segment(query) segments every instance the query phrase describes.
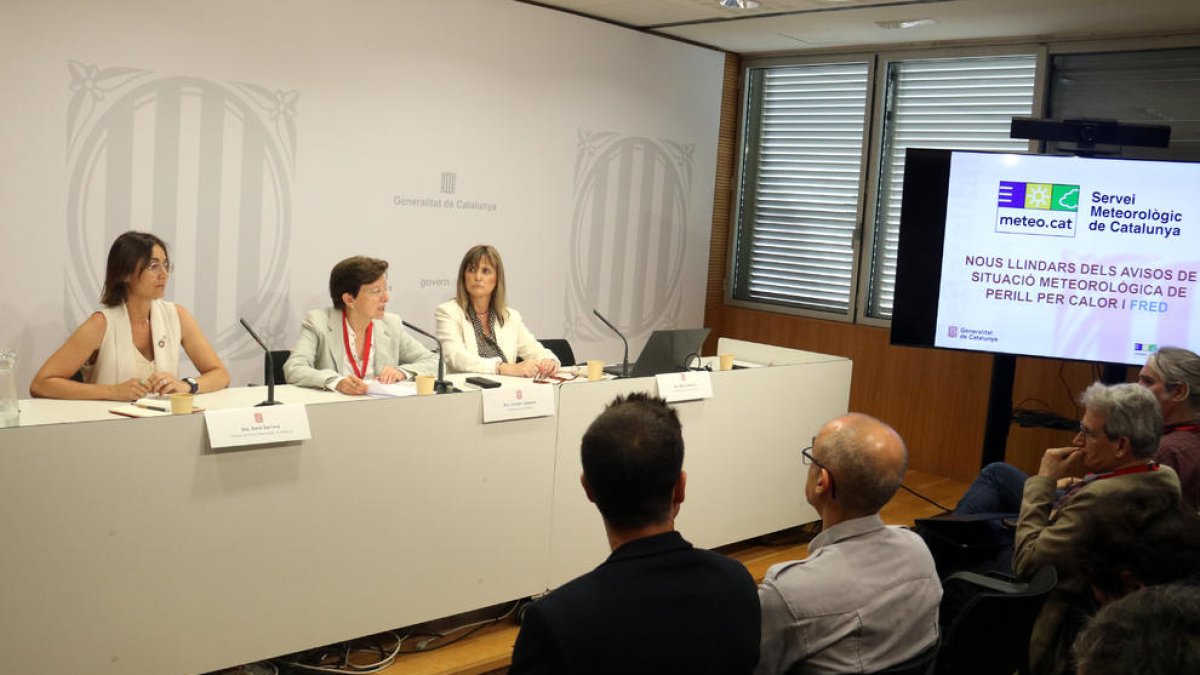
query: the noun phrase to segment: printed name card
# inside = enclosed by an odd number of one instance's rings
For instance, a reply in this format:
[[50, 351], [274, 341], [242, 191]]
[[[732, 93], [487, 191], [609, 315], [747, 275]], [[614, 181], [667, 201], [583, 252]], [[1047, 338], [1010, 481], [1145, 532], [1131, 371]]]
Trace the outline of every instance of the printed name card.
[[668, 402], [675, 402], [713, 398], [711, 375], [708, 371], [686, 371], [676, 373], [660, 374], [656, 376], [659, 396]]
[[213, 410], [205, 411], [205, 420], [212, 449], [277, 443], [312, 439], [306, 407], [300, 404], [271, 406]]
[[525, 384], [518, 386], [509, 386], [507, 383], [501, 387], [482, 390], [483, 422], [488, 423], [538, 417], [551, 416], [555, 414], [555, 386], [547, 384]]

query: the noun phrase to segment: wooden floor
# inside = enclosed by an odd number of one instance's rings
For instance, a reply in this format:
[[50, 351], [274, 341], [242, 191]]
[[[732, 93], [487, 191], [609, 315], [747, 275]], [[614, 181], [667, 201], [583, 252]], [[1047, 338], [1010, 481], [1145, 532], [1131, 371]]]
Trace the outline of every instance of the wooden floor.
[[[506, 672], [518, 628], [515, 620], [508, 619], [482, 629], [467, 637], [444, 647], [418, 653], [403, 654], [389, 667], [379, 672], [394, 675], [482, 675]], [[723, 547], [719, 551], [742, 562], [759, 582], [769, 567], [778, 562], [800, 559], [806, 556], [808, 540], [815, 534], [816, 527], [802, 527]], [[906, 477], [905, 486], [948, 508], [952, 508], [967, 488], [966, 483], [911, 470]], [[931, 516], [941, 512], [939, 508], [901, 489], [881, 512], [884, 522], [897, 525], [911, 525], [915, 519]], [[495, 607], [459, 617], [448, 618], [426, 626], [433, 630], [446, 631], [453, 627], [500, 615], [507, 607]], [[405, 650], [414, 649], [418, 641], [412, 637], [402, 645]], [[798, 486], [797, 499], [803, 499], [802, 486]]]

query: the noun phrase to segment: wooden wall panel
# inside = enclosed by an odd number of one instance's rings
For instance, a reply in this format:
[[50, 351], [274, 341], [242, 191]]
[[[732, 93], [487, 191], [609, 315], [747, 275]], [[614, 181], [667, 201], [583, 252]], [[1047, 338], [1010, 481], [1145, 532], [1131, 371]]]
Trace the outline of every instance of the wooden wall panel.
[[[854, 361], [850, 409], [879, 417], [896, 427], [910, 447], [910, 468], [964, 481], [970, 481], [979, 470], [992, 360], [987, 354], [889, 346], [888, 329], [735, 307], [725, 304], [733, 197], [735, 193], [737, 137], [740, 107], [740, 65], [737, 55], [726, 54], [705, 317], [705, 324], [714, 330], [705, 351], [713, 354], [717, 337], [723, 336], [845, 356]], [[1076, 417], [1075, 397], [1098, 375], [1090, 364], [1021, 357], [1017, 362], [1013, 403], [1037, 398], [1058, 414]], [[1073, 433], [1040, 429], [1023, 429], [1015, 425], [1010, 430], [1006, 453], [1008, 460], [1029, 473], [1037, 470], [1044, 448], [1070, 444]]]

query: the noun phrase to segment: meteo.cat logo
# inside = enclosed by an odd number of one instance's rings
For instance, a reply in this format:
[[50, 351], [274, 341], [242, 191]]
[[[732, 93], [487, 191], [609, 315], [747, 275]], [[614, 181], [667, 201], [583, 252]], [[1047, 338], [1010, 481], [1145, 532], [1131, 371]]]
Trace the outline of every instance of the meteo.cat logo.
[[1075, 233], [1080, 185], [1008, 181], [1000, 181], [998, 192], [996, 233], [1029, 234], [1041, 236], [1074, 237]]

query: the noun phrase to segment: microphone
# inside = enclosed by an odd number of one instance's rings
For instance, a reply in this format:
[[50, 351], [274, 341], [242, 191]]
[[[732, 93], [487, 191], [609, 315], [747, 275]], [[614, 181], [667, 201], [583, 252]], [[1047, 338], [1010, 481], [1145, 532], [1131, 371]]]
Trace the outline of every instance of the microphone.
[[441, 340], [434, 335], [421, 329], [405, 320], [400, 321], [407, 328], [436, 342], [438, 346], [437, 350], [438, 356], [438, 371], [437, 378], [435, 382], [435, 393], [451, 393], [459, 391], [453, 385], [444, 379], [444, 360], [443, 349]]
[[241, 324], [254, 340], [264, 351], [267, 363], [267, 376], [268, 396], [267, 400], [255, 406], [256, 407], [276, 405], [281, 404], [281, 401], [276, 401], [274, 397], [274, 386], [275, 388], [273, 359], [271, 351], [262, 339], [255, 332], [244, 318], [238, 318]]
[[628, 367], [629, 365], [628, 354], [628, 343], [626, 338], [617, 328], [595, 309], [592, 311], [604, 324], [621, 338], [624, 344], [624, 352], [620, 377], [629, 377]]

